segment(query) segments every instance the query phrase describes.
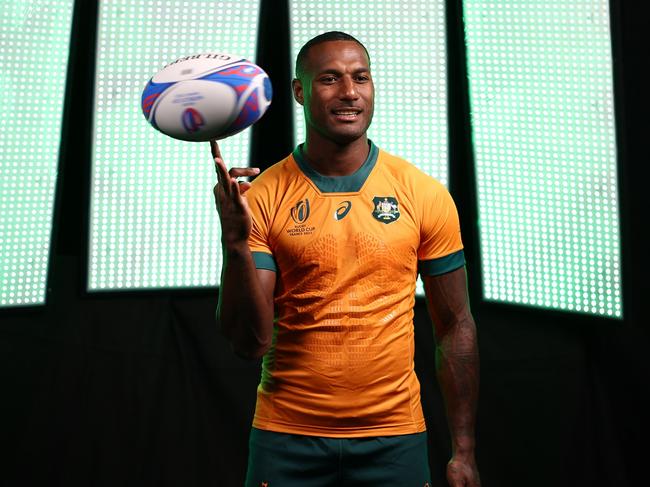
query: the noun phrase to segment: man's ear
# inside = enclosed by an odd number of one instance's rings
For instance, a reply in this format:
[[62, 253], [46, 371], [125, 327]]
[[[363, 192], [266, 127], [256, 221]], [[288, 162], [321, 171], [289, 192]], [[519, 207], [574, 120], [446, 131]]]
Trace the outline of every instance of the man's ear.
[[293, 79], [292, 84], [293, 95], [295, 100], [301, 105], [304, 105], [304, 99], [302, 83], [299, 79], [295, 78], [297, 79]]

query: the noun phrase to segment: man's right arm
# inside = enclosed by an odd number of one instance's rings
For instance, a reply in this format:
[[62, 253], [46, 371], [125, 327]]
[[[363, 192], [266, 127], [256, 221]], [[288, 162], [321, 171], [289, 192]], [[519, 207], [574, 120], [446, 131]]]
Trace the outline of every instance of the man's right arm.
[[267, 351], [272, 342], [274, 309], [273, 298], [276, 277], [275, 272], [256, 268], [248, 243], [252, 225], [252, 217], [245, 194], [251, 186], [249, 182], [238, 182], [238, 177], [255, 175], [260, 171], [256, 168], [232, 168], [228, 171], [223, 161], [216, 141], [211, 141], [211, 147], [219, 183], [214, 188], [215, 200], [220, 219], [223, 262], [217, 317], [224, 334], [230, 342], [235, 352], [244, 358], [257, 359]]

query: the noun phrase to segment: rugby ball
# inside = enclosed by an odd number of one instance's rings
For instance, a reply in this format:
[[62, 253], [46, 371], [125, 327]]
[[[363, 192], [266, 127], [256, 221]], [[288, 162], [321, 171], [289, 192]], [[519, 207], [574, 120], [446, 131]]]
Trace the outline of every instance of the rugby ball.
[[177, 139], [188, 141], [207, 141], [213, 139], [222, 139], [240, 132], [260, 119], [271, 104], [272, 90], [270, 79], [262, 68], [240, 56], [217, 53], [203, 53], [178, 59], [165, 66], [149, 80], [142, 94], [141, 105], [144, 116], [151, 125], [162, 133]]

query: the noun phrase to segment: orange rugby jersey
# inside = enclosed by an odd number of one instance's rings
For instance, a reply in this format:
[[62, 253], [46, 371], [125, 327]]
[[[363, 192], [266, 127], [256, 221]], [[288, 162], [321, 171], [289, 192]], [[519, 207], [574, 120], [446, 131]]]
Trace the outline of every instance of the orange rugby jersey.
[[382, 436], [423, 432], [425, 425], [420, 399], [420, 386], [414, 371], [413, 309], [416, 280], [418, 272], [433, 275], [449, 272], [465, 265], [456, 206], [446, 188], [408, 162], [383, 151], [370, 142], [369, 156], [359, 170], [350, 176], [330, 177], [319, 174], [304, 161], [300, 145], [290, 156], [260, 174], [247, 194], [254, 226], [248, 243], [257, 267], [276, 271], [274, 339], [271, 349], [265, 354], [253, 426], [260, 429], [297, 434], [337, 437]]

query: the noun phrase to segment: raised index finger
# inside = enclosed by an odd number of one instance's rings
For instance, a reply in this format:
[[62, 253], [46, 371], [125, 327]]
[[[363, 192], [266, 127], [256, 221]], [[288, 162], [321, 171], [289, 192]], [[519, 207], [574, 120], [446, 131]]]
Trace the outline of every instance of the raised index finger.
[[215, 157], [214, 160], [219, 183], [227, 195], [230, 195], [231, 191], [230, 190], [231, 178], [225, 165], [224, 161], [219, 157]]
[[213, 159], [218, 158], [222, 159], [221, 152], [220, 154], [220, 149], [216, 140], [217, 139], [211, 139], [210, 142], [210, 146]]

